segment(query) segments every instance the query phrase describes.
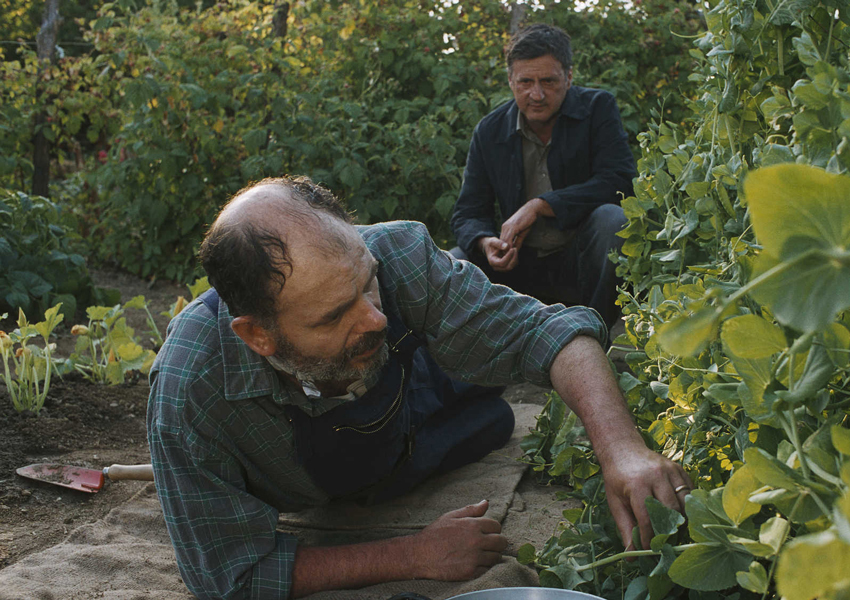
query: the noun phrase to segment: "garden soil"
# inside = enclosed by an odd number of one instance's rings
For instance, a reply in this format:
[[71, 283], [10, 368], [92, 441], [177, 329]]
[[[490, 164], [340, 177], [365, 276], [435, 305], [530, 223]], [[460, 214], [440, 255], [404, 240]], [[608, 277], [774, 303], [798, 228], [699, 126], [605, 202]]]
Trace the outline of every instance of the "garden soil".
[[[25, 557], [60, 543], [77, 528], [95, 523], [142, 491], [147, 483], [130, 481], [107, 482], [99, 492], [90, 494], [22, 478], [15, 474], [15, 469], [32, 463], [54, 462], [98, 469], [113, 464], [134, 464], [150, 462], [145, 429], [145, 417], [149, 387], [145, 377], [138, 376], [118, 386], [96, 385], [77, 374], [53, 381], [44, 407], [39, 415], [19, 414], [14, 411], [5, 388], [0, 381], [0, 569], [16, 563]], [[513, 538], [531, 542], [539, 548], [554, 532], [566, 503], [555, 500], [555, 490], [537, 485], [531, 472], [527, 472], [518, 489], [504, 526], [514, 531]], [[97, 285], [120, 289], [123, 303], [137, 295], [145, 296], [164, 336], [168, 318], [161, 315], [179, 296], [192, 297], [185, 286], [160, 281], [153, 284], [125, 274], [109, 272], [95, 272]], [[509, 387], [504, 397], [511, 403], [544, 405], [546, 391], [529, 384]], [[58, 355], [68, 357], [75, 344], [67, 326], [58, 331]], [[130, 310], [127, 314], [128, 321], [141, 339], [147, 339], [144, 313]], [[10, 319], [0, 323], [0, 329], [9, 331], [16, 326]], [[516, 545], [508, 551], [515, 555]], [[84, 323], [81, 316], [75, 322]]]

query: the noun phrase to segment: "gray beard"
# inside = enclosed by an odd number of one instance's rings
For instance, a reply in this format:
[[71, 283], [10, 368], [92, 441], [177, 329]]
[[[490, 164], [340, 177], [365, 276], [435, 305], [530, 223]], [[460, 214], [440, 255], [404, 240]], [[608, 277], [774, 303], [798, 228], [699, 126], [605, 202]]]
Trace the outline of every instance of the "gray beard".
[[358, 368], [350, 364], [351, 358], [375, 346], [379, 338], [385, 340], [386, 331], [367, 334], [353, 347], [331, 358], [317, 358], [302, 354], [287, 340], [280, 335], [276, 341], [277, 350], [271, 363], [274, 367], [293, 375], [301, 381], [307, 381], [317, 384], [345, 384], [367, 378], [380, 371], [388, 359], [388, 347], [385, 341], [368, 363]]

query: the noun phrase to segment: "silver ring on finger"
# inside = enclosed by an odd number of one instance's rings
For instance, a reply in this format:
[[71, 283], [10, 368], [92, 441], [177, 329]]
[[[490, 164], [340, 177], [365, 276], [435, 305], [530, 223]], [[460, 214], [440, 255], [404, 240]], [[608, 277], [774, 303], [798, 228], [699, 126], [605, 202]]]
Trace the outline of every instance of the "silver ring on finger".
[[684, 484], [680, 485], [675, 488], [674, 489], [674, 493], [678, 494], [679, 492], [684, 491], [690, 492], [691, 490], [689, 486]]

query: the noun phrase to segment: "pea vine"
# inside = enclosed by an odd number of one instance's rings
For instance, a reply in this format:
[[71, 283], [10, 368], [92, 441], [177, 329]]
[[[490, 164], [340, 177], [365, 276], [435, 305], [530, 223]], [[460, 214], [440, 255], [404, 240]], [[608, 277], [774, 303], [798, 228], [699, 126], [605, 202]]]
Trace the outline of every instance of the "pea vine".
[[559, 531], [540, 549], [522, 547], [519, 559], [539, 567], [542, 584], [632, 600], [675, 598], [845, 598], [850, 591], [850, 239], [850, 12], [844, 2], [807, 0], [720, 0], [706, 13], [707, 29], [690, 52], [699, 65], [691, 77], [703, 83], [690, 103], [692, 114], [683, 124], [657, 119], [641, 137], [642, 154], [634, 196], [622, 202], [629, 220], [618, 268], [626, 283], [619, 298], [626, 314], [626, 333], [614, 343], [625, 350], [630, 371], [619, 379], [636, 421], [649, 445], [684, 466], [699, 487], [686, 500], [686, 519], [656, 502], [647, 504], [656, 535], [649, 548], [624, 552], [605, 502], [601, 474], [574, 418], [563, 414], [560, 402], [550, 402], [525, 444], [526, 455], [542, 475], [570, 484], [583, 508], [567, 511]]

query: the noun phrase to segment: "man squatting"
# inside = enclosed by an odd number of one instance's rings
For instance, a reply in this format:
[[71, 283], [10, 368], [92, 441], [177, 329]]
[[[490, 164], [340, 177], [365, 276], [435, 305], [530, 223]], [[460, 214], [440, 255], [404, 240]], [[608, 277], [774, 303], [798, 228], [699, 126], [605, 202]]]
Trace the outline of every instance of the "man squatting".
[[147, 425], [157, 490], [184, 583], [200, 598], [294, 598], [329, 589], [350, 589], [382, 582], [420, 578], [459, 580], [477, 577], [500, 560], [507, 543], [498, 522], [486, 517], [487, 501], [449, 511], [417, 534], [348, 546], [308, 547], [276, 528], [279, 512], [324, 504], [339, 497], [375, 503], [403, 494], [424, 479], [475, 461], [507, 441], [514, 426], [512, 413], [496, 386], [525, 381], [553, 388], [582, 421], [601, 465], [608, 502], [624, 541], [637, 523], [644, 547], [649, 547], [651, 528], [644, 500], [651, 496], [680, 511], [691, 482], [680, 466], [649, 450], [636, 430], [602, 348], [607, 332], [596, 311], [583, 307], [548, 306], [490, 281], [477, 267], [438, 249], [422, 224], [402, 221], [355, 227], [330, 192], [304, 178], [266, 180], [238, 192], [220, 212], [202, 244], [200, 257], [214, 289], [189, 304], [173, 321], [153, 367]]
[[[619, 202], [621, 197], [633, 195], [632, 180], [636, 175], [635, 164], [614, 98], [609, 92], [572, 85], [572, 50], [570, 38], [562, 29], [544, 24], [534, 24], [514, 35], [506, 50], [508, 81], [514, 98], [485, 116], [473, 131], [461, 190], [450, 222], [460, 247], [452, 250], [455, 256], [473, 261], [494, 281], [548, 302], [560, 302], [584, 305], [596, 309], [610, 328], [618, 319], [616, 265], [608, 259], [609, 252], [620, 249], [624, 240], [616, 235], [627, 222]], [[495, 206], [505, 221], [497, 228]]]

